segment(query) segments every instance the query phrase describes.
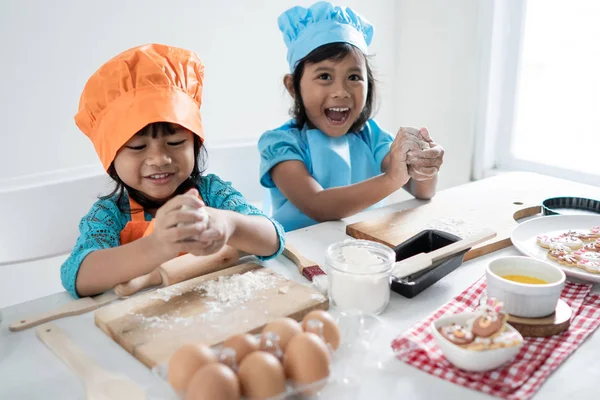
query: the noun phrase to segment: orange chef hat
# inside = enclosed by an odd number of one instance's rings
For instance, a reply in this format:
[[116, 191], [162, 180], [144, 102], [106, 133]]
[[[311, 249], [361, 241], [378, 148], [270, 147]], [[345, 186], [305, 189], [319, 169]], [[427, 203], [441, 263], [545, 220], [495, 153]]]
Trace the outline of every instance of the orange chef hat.
[[149, 44], [130, 49], [120, 54], [106, 63], [95, 72], [86, 84], [80, 99], [78, 112], [75, 116], [75, 122], [84, 134], [90, 138], [105, 169], [108, 170], [118, 151], [133, 135], [150, 123], [165, 122], [179, 124], [204, 139], [200, 111], [204, 72], [204, 66], [196, 54], [189, 50], [157, 44]]

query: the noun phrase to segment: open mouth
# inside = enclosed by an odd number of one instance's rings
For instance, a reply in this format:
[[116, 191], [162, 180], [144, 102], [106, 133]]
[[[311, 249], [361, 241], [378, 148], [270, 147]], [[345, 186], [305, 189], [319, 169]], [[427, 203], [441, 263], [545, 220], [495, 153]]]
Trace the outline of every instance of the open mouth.
[[162, 173], [158, 174], [154, 174], [146, 176], [145, 177], [145, 178], [150, 180], [151, 182], [159, 184], [168, 182], [170, 179], [174, 174], [172, 173]]
[[329, 108], [325, 109], [325, 114], [329, 122], [333, 125], [343, 125], [347, 120], [350, 114], [350, 108], [346, 107], [340, 107], [338, 108]]

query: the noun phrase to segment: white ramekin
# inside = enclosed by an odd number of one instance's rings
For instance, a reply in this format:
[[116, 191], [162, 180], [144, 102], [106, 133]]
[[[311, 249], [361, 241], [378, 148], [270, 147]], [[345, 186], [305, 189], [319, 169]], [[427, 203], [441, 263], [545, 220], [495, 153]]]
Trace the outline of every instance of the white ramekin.
[[[487, 291], [489, 297], [494, 297], [504, 303], [504, 312], [511, 315], [528, 318], [536, 318], [548, 316], [554, 312], [565, 282], [565, 273], [559, 268], [547, 262], [528, 257], [518, 256], [508, 256], [499, 258], [491, 262], [486, 268]], [[523, 275], [544, 280], [548, 284], [525, 284], [503, 279], [503, 275]]]

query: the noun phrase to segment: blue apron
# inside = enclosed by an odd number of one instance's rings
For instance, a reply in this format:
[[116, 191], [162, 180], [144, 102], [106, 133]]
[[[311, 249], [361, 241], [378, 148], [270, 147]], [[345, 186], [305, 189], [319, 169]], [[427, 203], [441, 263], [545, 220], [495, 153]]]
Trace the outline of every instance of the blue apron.
[[[380, 165], [377, 165], [374, 155], [368, 145], [358, 134], [350, 133], [336, 138], [328, 136], [317, 129], [306, 129], [306, 135], [310, 164], [306, 167], [316, 181], [325, 189], [358, 183], [378, 175], [381, 173]], [[285, 199], [277, 188], [272, 188], [270, 192], [273, 198], [265, 201], [265, 210], [270, 211], [271, 206], [269, 200], [275, 205], [280, 204], [282, 205], [273, 210], [273, 217], [284, 226], [285, 230], [289, 231], [318, 223], [304, 214], [293, 205], [289, 200]], [[373, 206], [378, 207], [381, 202]]]

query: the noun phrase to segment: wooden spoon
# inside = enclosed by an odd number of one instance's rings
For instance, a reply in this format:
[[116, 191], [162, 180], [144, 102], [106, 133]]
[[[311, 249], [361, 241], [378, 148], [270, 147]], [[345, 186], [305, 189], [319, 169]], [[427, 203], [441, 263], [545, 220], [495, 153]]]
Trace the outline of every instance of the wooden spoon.
[[86, 355], [53, 323], [49, 323], [40, 326], [36, 329], [36, 333], [39, 339], [47, 345], [84, 383], [86, 390], [86, 398], [89, 400], [131, 400], [146, 399], [145, 391], [136, 383], [127, 377], [112, 373], [104, 369]]

